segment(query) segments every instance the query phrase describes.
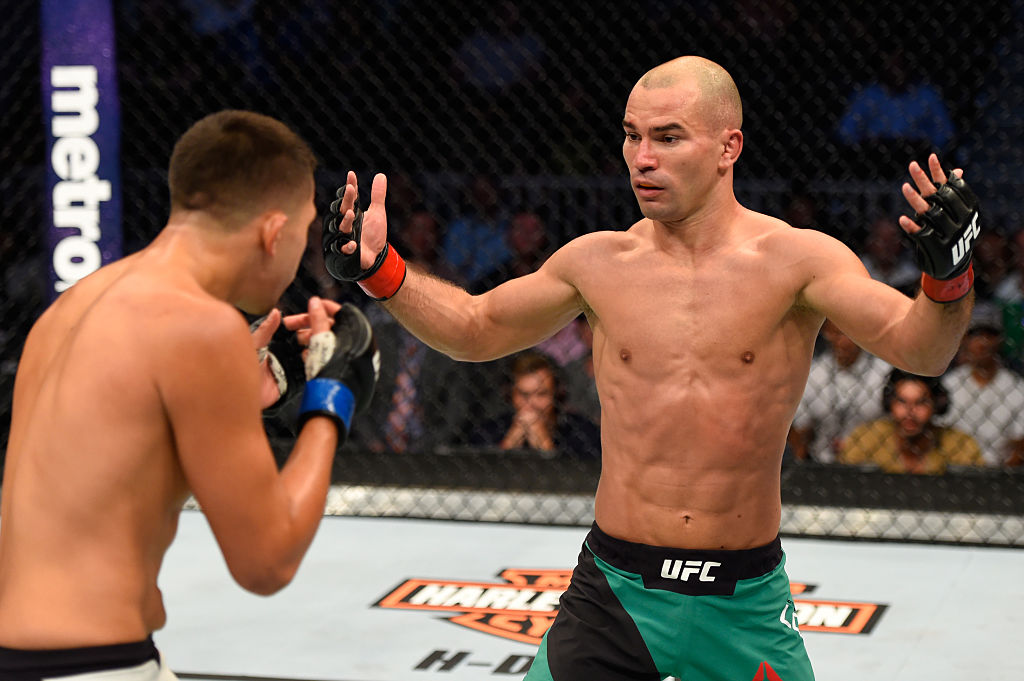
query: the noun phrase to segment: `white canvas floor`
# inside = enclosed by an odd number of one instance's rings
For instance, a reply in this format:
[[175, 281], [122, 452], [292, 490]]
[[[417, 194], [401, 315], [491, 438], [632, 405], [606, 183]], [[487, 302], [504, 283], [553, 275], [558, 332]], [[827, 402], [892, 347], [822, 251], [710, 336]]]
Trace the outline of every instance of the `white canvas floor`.
[[[186, 510], [160, 577], [170, 623], [154, 637], [172, 669], [182, 678], [219, 680], [414, 681], [522, 678], [537, 645], [528, 642], [545, 629], [557, 584], [573, 566], [587, 529], [400, 519], [326, 517], [294, 583], [269, 599], [248, 594], [232, 582], [203, 515]], [[796, 596], [805, 639], [819, 681], [964, 681], [1018, 681], [1024, 678], [1024, 550], [795, 539], [784, 539], [790, 579], [809, 588]], [[864, 627], [868, 633], [843, 633]]]

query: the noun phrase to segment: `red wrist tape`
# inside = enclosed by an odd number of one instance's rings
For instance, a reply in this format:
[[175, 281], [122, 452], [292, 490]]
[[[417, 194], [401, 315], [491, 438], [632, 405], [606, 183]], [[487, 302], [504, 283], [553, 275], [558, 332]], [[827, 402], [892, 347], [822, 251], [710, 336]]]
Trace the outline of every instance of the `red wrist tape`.
[[406, 263], [393, 247], [388, 244], [388, 253], [378, 270], [368, 277], [357, 282], [364, 292], [376, 300], [380, 301], [385, 300], [395, 295], [404, 282], [407, 270]]
[[944, 303], [954, 302], [961, 299], [967, 295], [973, 285], [974, 279], [973, 262], [964, 273], [952, 279], [946, 280], [936, 279], [926, 274], [922, 274], [921, 287], [926, 296], [935, 302]]

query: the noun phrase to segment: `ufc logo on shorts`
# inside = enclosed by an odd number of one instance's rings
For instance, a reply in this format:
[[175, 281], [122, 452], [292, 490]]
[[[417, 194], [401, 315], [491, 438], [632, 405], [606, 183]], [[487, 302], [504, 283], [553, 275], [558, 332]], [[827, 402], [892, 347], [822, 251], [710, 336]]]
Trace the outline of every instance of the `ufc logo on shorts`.
[[953, 245], [951, 254], [954, 266], [959, 263], [969, 251], [971, 242], [975, 240], [980, 234], [979, 214], [975, 213], [969, 226], [959, 241]]
[[692, 560], [686, 561], [667, 559], [662, 562], [661, 577], [668, 579], [678, 579], [681, 581], [688, 581], [691, 576], [695, 575], [699, 575], [699, 581], [704, 582], [714, 582], [716, 577], [710, 574], [712, 569], [720, 566], [721, 562], [707, 561], [696, 561]]

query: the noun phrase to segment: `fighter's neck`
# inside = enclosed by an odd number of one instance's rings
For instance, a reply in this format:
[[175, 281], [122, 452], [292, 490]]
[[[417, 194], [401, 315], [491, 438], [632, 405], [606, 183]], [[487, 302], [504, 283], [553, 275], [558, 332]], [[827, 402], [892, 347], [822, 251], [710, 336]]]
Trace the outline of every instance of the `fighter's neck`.
[[718, 251], [746, 238], [740, 217], [744, 209], [737, 203], [723, 207], [702, 209], [679, 220], [669, 221], [651, 220], [653, 238], [657, 246], [665, 250], [696, 255]]
[[193, 223], [185, 222], [172, 222], [167, 225], [157, 237], [142, 253], [157, 266], [164, 266], [192, 279], [197, 286], [213, 297], [235, 304], [240, 284], [246, 276], [247, 265], [239, 255], [241, 247], [238, 234], [208, 231]]

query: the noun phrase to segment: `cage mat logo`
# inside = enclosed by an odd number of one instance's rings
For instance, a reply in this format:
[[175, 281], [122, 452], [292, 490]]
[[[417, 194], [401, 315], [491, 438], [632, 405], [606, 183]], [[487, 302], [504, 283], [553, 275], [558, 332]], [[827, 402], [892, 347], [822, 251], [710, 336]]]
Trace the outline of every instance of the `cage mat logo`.
[[[569, 585], [572, 570], [505, 569], [497, 576], [505, 582], [497, 583], [412, 578], [405, 581], [375, 603], [374, 607], [448, 613], [447, 620], [467, 628], [521, 642], [538, 645], [557, 614], [559, 597]], [[844, 634], [868, 634], [875, 626], [888, 605], [874, 603], [811, 599], [804, 596], [814, 591], [815, 585], [794, 582], [790, 585], [794, 600], [799, 628], [805, 632], [822, 632]]]

